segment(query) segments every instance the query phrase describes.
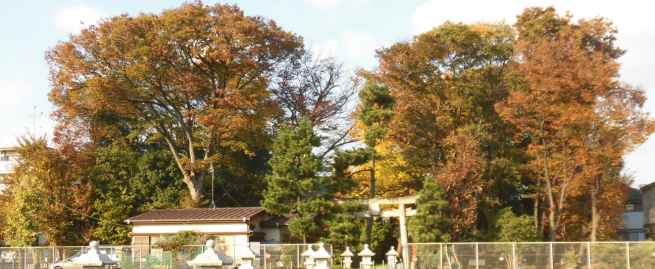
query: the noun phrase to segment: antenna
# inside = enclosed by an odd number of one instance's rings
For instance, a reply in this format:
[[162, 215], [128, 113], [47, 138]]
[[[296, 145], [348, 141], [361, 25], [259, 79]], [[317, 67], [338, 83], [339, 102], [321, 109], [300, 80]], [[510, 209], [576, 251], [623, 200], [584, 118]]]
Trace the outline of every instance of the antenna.
[[211, 201], [211, 205], [210, 203], [209, 208], [211, 208], [215, 209], [216, 207], [214, 199], [214, 172], [213, 161], [210, 165], [210, 169], [212, 176], [212, 188]]
[[41, 116], [44, 113], [42, 112], [37, 115], [36, 112], [36, 105], [34, 105], [34, 109], [33, 114], [28, 114], [27, 116], [31, 117], [33, 121], [33, 132], [32, 134], [35, 138], [36, 136], [36, 123], [37, 117]]

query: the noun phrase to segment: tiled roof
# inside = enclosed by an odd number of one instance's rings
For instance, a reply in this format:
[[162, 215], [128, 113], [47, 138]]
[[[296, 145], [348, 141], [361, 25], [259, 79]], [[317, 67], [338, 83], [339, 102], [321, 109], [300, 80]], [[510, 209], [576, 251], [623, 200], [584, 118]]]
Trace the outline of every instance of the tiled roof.
[[289, 225], [289, 220], [291, 220], [287, 217], [275, 217], [277, 218], [272, 218], [268, 220], [260, 222], [260, 226], [266, 228], [278, 227], [276, 224], [280, 223], [279, 224], [279, 226], [287, 226]]
[[159, 209], [155, 210], [129, 218], [125, 222], [145, 222], [168, 221], [204, 221], [237, 220], [241, 220], [244, 218], [250, 218], [265, 211], [262, 207], [244, 207], [240, 208], [217, 208], [213, 209], [207, 208], [183, 209]]

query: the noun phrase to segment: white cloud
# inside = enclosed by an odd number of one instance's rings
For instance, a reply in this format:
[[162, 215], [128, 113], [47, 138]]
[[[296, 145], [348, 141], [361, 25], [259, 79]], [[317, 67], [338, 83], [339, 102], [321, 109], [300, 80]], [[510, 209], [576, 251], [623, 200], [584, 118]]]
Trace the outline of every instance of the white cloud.
[[331, 9], [339, 7], [341, 4], [341, 0], [303, 0], [306, 2], [311, 3], [314, 7], [318, 8]]
[[5, 111], [11, 107], [16, 104], [21, 100], [32, 95], [32, 89], [21, 81], [4, 81], [0, 80], [0, 112]]
[[365, 32], [354, 32], [348, 31], [343, 34], [343, 44], [346, 51], [356, 60], [360, 60], [374, 56], [375, 50], [379, 47], [379, 43], [369, 34]]
[[315, 56], [319, 56], [322, 58], [332, 56], [336, 53], [339, 48], [339, 44], [340, 44], [339, 40], [335, 39], [330, 39], [332, 40], [328, 40], [325, 44], [316, 46], [313, 46], [311, 49]]
[[63, 29], [72, 32], [76, 32], [95, 23], [102, 18], [102, 13], [98, 10], [87, 7], [77, 6], [79, 7], [71, 7], [58, 11], [55, 15], [55, 23], [57, 28]]

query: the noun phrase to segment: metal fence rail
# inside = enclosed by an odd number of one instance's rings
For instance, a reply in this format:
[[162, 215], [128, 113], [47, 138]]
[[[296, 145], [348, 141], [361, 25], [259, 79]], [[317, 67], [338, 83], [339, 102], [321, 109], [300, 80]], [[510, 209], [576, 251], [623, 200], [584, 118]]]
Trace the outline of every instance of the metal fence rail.
[[[155, 248], [148, 244], [135, 244], [126, 246], [101, 246], [100, 251], [108, 255], [113, 259], [119, 261], [118, 267], [122, 269], [165, 269], [190, 268], [186, 262], [193, 259], [206, 249], [206, 245], [199, 245], [185, 246], [174, 253]], [[0, 269], [46, 269], [55, 266], [69, 258], [88, 252], [88, 246], [80, 246], [78, 247], [22, 247], [18, 248], [6, 247], [0, 247]], [[318, 244], [260, 244], [256, 242], [250, 244], [251, 250], [261, 256], [255, 260], [255, 266], [265, 269], [290, 269], [304, 267], [301, 254], [311, 247], [314, 251], [318, 250]], [[221, 253], [231, 260], [235, 261], [234, 265], [239, 266], [242, 260], [235, 258], [236, 248], [242, 244], [231, 244], [219, 243], [216, 247], [217, 252]], [[332, 254], [333, 248], [330, 244], [324, 247]], [[227, 268], [232, 266], [224, 266]]]
[[655, 268], [655, 242], [517, 242], [511, 243], [408, 243], [410, 269], [454, 269], [469, 268], [538, 269], [556, 269], [577, 268], [594, 269], [609, 268], [616, 269]]

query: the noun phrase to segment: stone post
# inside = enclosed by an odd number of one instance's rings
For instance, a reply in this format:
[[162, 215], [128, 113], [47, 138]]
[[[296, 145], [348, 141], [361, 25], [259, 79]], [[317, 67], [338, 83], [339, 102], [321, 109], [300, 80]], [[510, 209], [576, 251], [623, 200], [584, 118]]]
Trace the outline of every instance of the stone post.
[[315, 269], [330, 269], [331, 262], [332, 256], [331, 254], [327, 252], [324, 246], [324, 243], [319, 243], [319, 249], [313, 254], [313, 258], [316, 264], [314, 268]]
[[392, 246], [390, 251], [386, 253], [388, 265], [392, 268], [395, 268], [395, 266], [397, 262], [397, 258], [399, 254], [394, 248], [393, 246]]
[[241, 259], [241, 266], [240, 264], [239, 269], [256, 269], [256, 266], [254, 266], [254, 260], [260, 256], [251, 250], [249, 242], [241, 246], [235, 256]]
[[362, 260], [360, 263], [361, 268], [364, 269], [369, 269], [373, 268], [374, 262], [373, 264], [372, 257], [376, 254], [370, 250], [368, 244], [364, 244], [364, 250], [363, 250], [358, 254], [361, 258]]
[[349, 247], [346, 247], [346, 251], [341, 254], [341, 255], [343, 258], [343, 262], [344, 268], [351, 268], [352, 261], [352, 257], [355, 255], [350, 251]]
[[304, 264], [307, 269], [314, 269], [312, 268], [316, 265], [313, 259], [314, 250], [313, 252], [311, 245], [308, 245], [308, 249], [300, 255], [303, 257], [305, 257], [305, 259]]

